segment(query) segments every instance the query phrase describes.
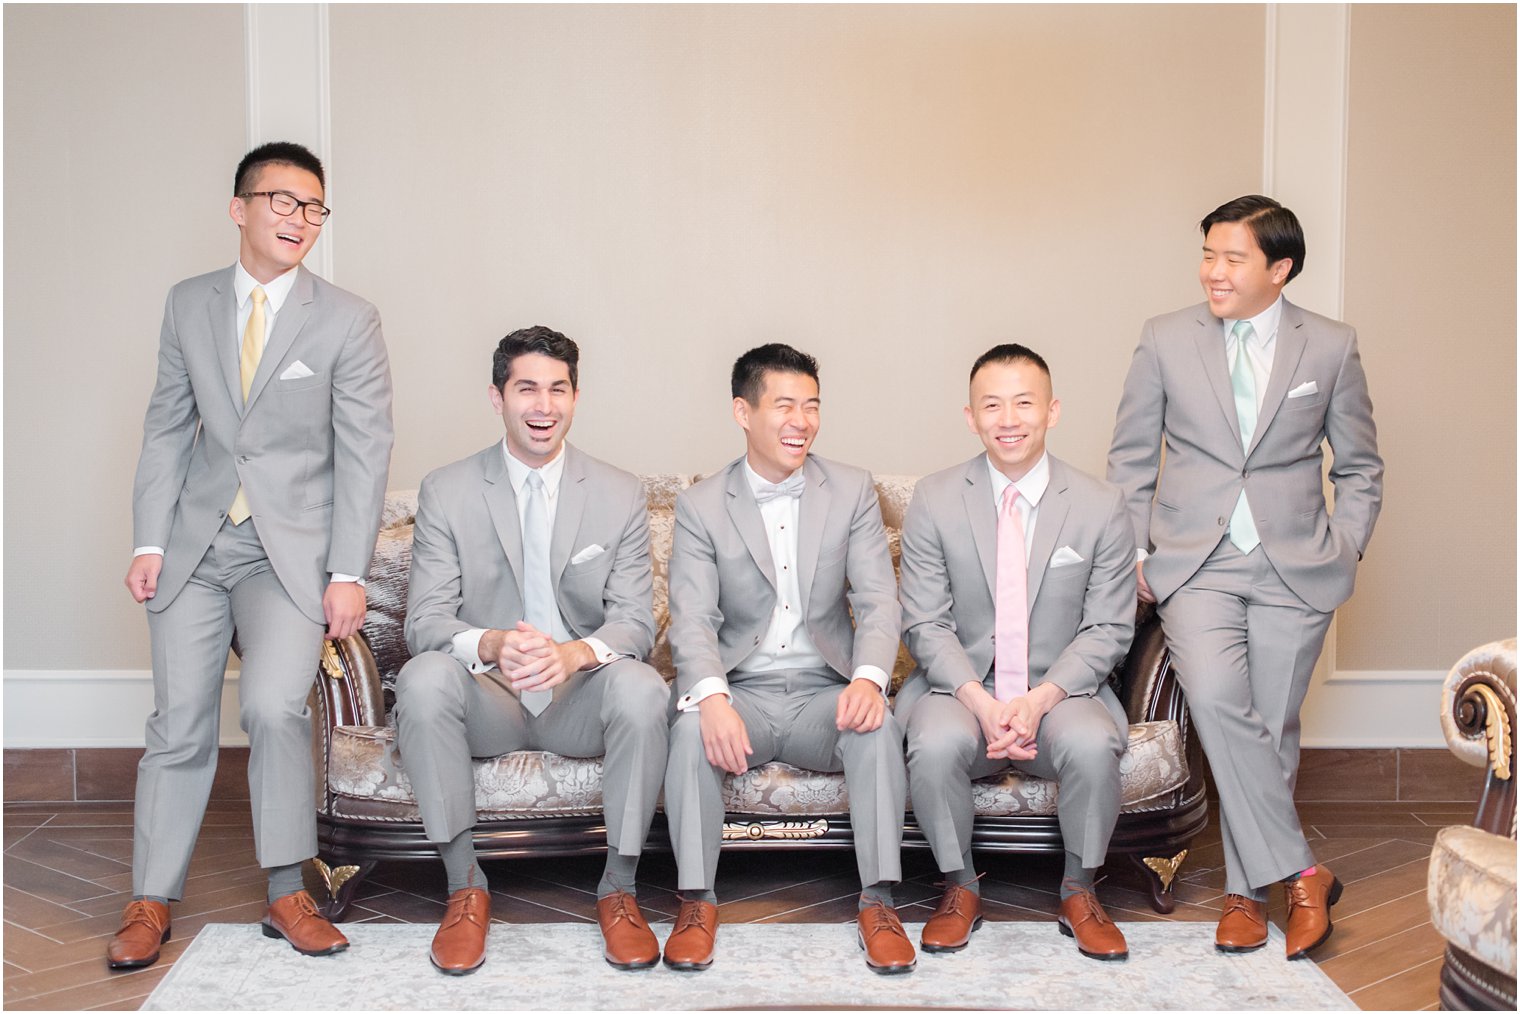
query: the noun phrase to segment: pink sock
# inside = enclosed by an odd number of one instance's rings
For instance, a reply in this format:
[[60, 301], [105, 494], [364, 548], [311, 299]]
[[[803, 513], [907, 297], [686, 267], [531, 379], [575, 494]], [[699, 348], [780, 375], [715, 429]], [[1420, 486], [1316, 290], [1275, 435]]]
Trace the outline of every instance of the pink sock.
[[1298, 873], [1299, 878], [1311, 877], [1315, 875], [1317, 871], [1317, 866], [1312, 866]]

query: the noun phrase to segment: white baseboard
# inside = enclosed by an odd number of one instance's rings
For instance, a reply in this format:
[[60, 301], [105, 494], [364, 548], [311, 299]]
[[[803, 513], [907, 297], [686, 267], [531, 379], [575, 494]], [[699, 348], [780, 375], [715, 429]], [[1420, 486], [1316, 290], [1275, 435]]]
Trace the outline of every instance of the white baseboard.
[[[5, 748], [73, 748], [144, 747], [144, 724], [153, 707], [152, 673], [148, 670], [5, 670], [3, 677], [3, 732]], [[230, 669], [225, 675], [219, 742], [221, 746], [247, 746], [247, 737], [239, 727], [237, 686], [240, 673]]]
[[[152, 708], [152, 672], [145, 670], [8, 670], [4, 672], [4, 746], [8, 748], [68, 748], [143, 747], [145, 721]], [[1395, 671], [1339, 671], [1312, 689], [1304, 707], [1302, 745], [1307, 748], [1445, 748], [1439, 721], [1440, 691], [1446, 672], [1399, 669]], [[237, 671], [227, 671], [222, 703], [221, 746], [247, 746], [247, 738], [238, 725]]]

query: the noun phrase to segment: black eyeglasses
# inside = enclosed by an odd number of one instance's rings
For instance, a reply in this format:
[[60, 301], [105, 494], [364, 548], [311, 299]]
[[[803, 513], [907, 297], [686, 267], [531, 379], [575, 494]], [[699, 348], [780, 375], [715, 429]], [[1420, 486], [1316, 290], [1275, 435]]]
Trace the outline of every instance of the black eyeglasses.
[[321, 226], [331, 213], [331, 209], [316, 201], [302, 201], [287, 193], [275, 191], [251, 192], [238, 195], [240, 199], [247, 200], [252, 197], [263, 196], [267, 197], [272, 211], [279, 216], [288, 216], [300, 208], [306, 221], [313, 226]]

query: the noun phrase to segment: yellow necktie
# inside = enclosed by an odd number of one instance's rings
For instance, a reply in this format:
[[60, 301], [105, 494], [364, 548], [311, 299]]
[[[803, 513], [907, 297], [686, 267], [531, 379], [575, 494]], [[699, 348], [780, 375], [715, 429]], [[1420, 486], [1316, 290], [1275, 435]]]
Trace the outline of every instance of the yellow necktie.
[[[267, 297], [262, 287], [256, 286], [251, 293], [252, 307], [243, 335], [240, 362], [240, 377], [242, 393], [246, 403], [262, 355], [265, 338], [265, 319], [264, 306]], [[244, 490], [240, 485], [227, 515], [235, 525], [240, 525], [252, 514]]]

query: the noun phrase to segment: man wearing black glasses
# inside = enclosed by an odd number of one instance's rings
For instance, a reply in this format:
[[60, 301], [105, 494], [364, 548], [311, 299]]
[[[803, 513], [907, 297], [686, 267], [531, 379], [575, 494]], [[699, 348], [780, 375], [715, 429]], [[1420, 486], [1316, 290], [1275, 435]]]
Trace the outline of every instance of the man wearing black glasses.
[[229, 211], [241, 234], [236, 264], [177, 284], [168, 296], [160, 337], [156, 384], [149, 404], [133, 496], [134, 554], [125, 582], [135, 601], [146, 604], [154, 669], [154, 697], [136, 789], [132, 897], [107, 953], [112, 969], [153, 964], [170, 932], [168, 903], [180, 898], [215, 773], [223, 676], [234, 628], [239, 641], [241, 724], [250, 741], [249, 778], [257, 861], [270, 873], [264, 936], [283, 938], [304, 955], [328, 955], [348, 947], [344, 936], [319, 914], [302, 885], [301, 866], [317, 853], [308, 696], [324, 636], [337, 639], [357, 632], [365, 614], [364, 578], [376, 539], [393, 438], [389, 367], [376, 309], [364, 300], [324, 282], [300, 266], [327, 218], [322, 162], [301, 145], [277, 141], [248, 152], [238, 167]]

